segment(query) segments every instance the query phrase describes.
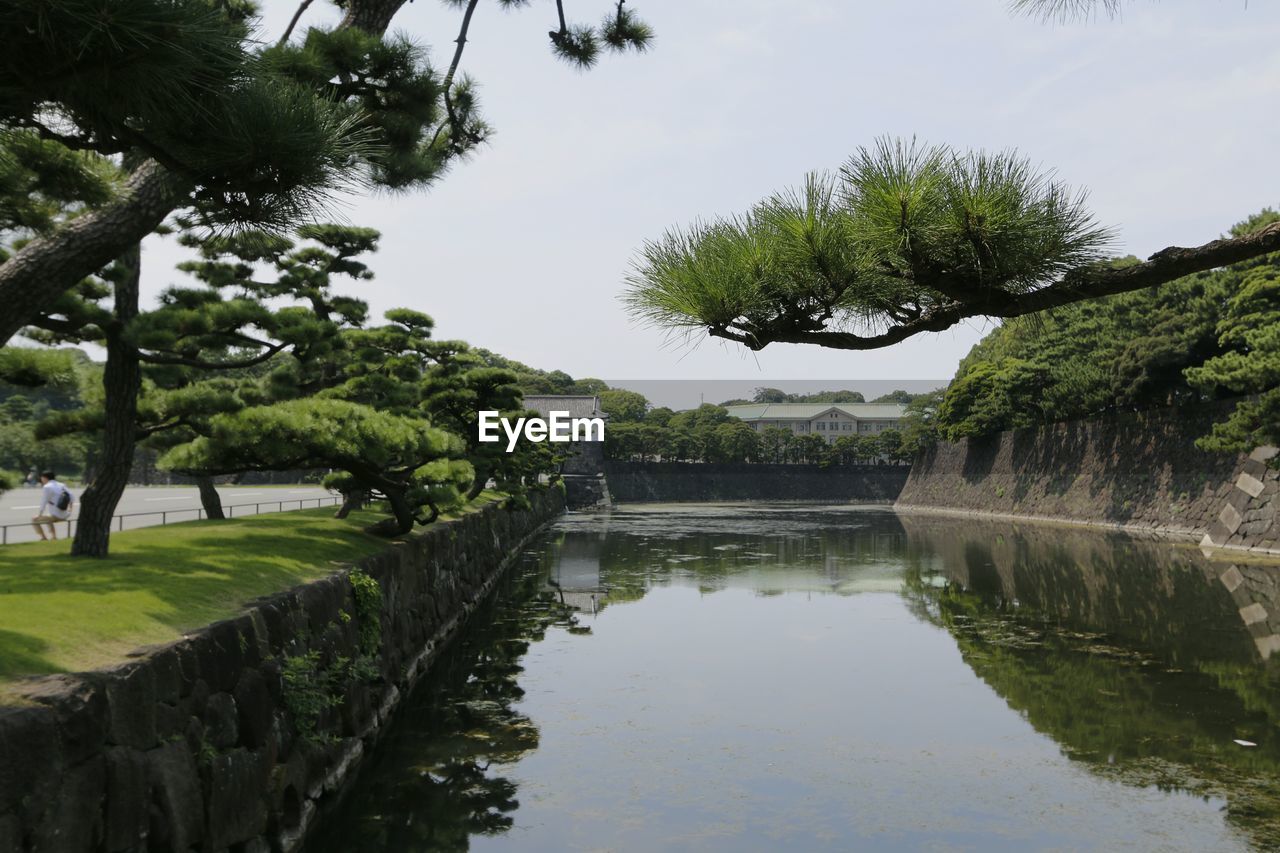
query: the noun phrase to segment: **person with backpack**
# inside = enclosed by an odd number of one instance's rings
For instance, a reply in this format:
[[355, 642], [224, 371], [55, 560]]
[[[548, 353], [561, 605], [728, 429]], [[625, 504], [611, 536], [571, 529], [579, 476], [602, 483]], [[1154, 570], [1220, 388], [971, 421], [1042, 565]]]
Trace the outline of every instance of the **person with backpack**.
[[[74, 501], [73, 495], [67, 487], [56, 479], [54, 471], [41, 472], [40, 479], [42, 486], [42, 501], [37, 515], [32, 517], [33, 526], [42, 540], [56, 540], [56, 523], [69, 519]], [[48, 537], [43, 528], [46, 524], [48, 528]]]

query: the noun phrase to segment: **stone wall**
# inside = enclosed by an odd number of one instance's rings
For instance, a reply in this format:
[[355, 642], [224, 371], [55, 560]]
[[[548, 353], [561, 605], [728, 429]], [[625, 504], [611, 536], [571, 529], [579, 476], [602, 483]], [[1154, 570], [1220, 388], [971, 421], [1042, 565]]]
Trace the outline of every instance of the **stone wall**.
[[1211, 520], [1201, 544], [1209, 546], [1280, 552], [1280, 471], [1272, 464], [1279, 451], [1274, 447], [1258, 447], [1244, 460], [1216, 517]]
[[606, 461], [605, 468], [609, 491], [614, 502], [639, 502], [660, 501], [683, 502], [740, 500], [787, 500], [892, 502], [901, 491], [909, 470], [907, 466], [893, 465], [820, 467], [815, 465], [653, 462], [630, 462]]
[[42, 678], [21, 686], [21, 703], [0, 708], [0, 851], [297, 851], [316, 815], [338, 796], [343, 783], [375, 741], [400, 699], [429, 666], [439, 648], [481, 600], [521, 545], [563, 509], [563, 491], [552, 489], [535, 496], [530, 511], [506, 511], [495, 506], [428, 529], [355, 566], [379, 584], [357, 596], [350, 569], [251, 604], [241, 616], [208, 627], [176, 643], [140, 651], [137, 660], [109, 671]]
[[[957, 511], [1135, 528], [1201, 539], [1220, 518], [1236, 524], [1213, 544], [1252, 548], [1274, 548], [1277, 537], [1277, 473], [1243, 455], [1208, 453], [1193, 445], [1234, 404], [1225, 403], [1120, 415], [1097, 420], [1067, 422], [1035, 430], [1011, 431], [987, 438], [940, 443], [917, 457], [896, 505], [901, 509]], [[1241, 480], [1248, 466], [1258, 476]], [[1245, 482], [1249, 489], [1246, 494], [1236, 482]], [[1241, 517], [1226, 509], [1229, 504]]]

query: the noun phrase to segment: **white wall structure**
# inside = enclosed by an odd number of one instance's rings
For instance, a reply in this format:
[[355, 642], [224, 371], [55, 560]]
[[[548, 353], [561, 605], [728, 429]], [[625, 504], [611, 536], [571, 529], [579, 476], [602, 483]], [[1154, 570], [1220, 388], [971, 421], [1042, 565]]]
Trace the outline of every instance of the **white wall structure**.
[[831, 444], [843, 436], [856, 434], [873, 435], [888, 429], [898, 429], [906, 407], [896, 404], [876, 404], [854, 403], [829, 404], [825, 403], [809, 404], [784, 403], [780, 404], [750, 404], [725, 406], [729, 414], [746, 422], [759, 432], [769, 427], [785, 428], [795, 434], [817, 434]]

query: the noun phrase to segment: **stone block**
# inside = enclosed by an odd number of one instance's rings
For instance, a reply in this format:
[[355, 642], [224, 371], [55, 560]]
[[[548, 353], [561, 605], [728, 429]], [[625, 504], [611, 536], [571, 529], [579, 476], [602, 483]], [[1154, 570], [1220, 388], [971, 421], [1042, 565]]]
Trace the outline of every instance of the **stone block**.
[[148, 657], [147, 664], [153, 673], [155, 681], [155, 692], [157, 701], [175, 705], [184, 694], [184, 678], [178, 651], [173, 646], [156, 651]]
[[251, 624], [252, 632], [252, 638], [255, 644], [256, 658], [258, 662], [270, 659], [273, 654], [271, 642], [271, 633], [261, 608], [254, 608], [247, 616]]
[[268, 644], [271, 649], [283, 649], [292, 637], [290, 631], [292, 622], [287, 617], [287, 609], [293, 598], [292, 594], [273, 600], [262, 603], [256, 610], [262, 624]]
[[241, 668], [256, 666], [263, 661], [262, 649], [265, 644], [265, 639], [260, 639], [258, 635], [258, 624], [251, 614], [246, 613], [231, 620], [236, 632], [236, 644]]
[[1268, 614], [1264, 607], [1260, 603], [1254, 602], [1239, 609], [1240, 616], [1246, 625], [1250, 625], [1261, 622], [1265, 622]]
[[1259, 479], [1246, 473], [1241, 473], [1236, 481], [1237, 488], [1249, 495], [1252, 499], [1258, 497], [1262, 492], [1264, 488], [1264, 483]]
[[251, 840], [244, 845], [240, 853], [271, 853], [272, 849], [270, 843], [264, 838], [258, 837]]
[[1280, 454], [1280, 448], [1264, 445], [1254, 449], [1250, 454], [1248, 459], [1264, 462], [1266, 462]]
[[202, 676], [214, 691], [226, 692], [232, 690], [241, 672], [248, 640], [242, 636], [234, 620], [225, 620], [209, 626], [200, 637], [197, 646]]
[[213, 692], [208, 683], [199, 678], [192, 687], [186, 706], [188, 712], [195, 716], [203, 717], [209, 698]]
[[239, 743], [239, 713], [234, 697], [229, 693], [220, 692], [210, 695], [203, 718], [205, 729], [205, 737], [211, 745], [219, 749], [228, 749]]
[[186, 744], [190, 753], [197, 756], [207, 747], [208, 743], [206, 738], [204, 725], [200, 718], [191, 715], [187, 720], [182, 739]]
[[1233, 485], [1227, 497], [1227, 504], [1237, 510], [1243, 516], [1253, 502], [1253, 498], [1246, 492]]
[[1239, 569], [1233, 565], [1223, 572], [1220, 576], [1221, 581], [1229, 592], [1233, 592], [1243, 583], [1244, 579]]
[[23, 845], [21, 820], [14, 814], [0, 814], [0, 852], [5, 853], [15, 853], [22, 850]]
[[24, 801], [41, 809], [53, 798], [61, 768], [59, 740], [55, 714], [48, 708], [7, 707], [0, 709], [0, 813], [17, 812], [23, 807]]
[[202, 679], [200, 665], [199, 647], [203, 641], [198, 638], [187, 638], [171, 647], [178, 660], [178, 664], [181, 674], [181, 683], [180, 698], [186, 698]]
[[283, 703], [283, 686], [282, 665], [279, 659], [275, 659], [264, 662], [259, 668], [259, 672], [262, 676], [270, 697], [272, 705], [276, 707], [281, 707]]
[[103, 829], [105, 790], [105, 761], [102, 755], [98, 755], [68, 770], [64, 774], [56, 794], [45, 812], [44, 820], [34, 827], [32, 848], [53, 853], [80, 853], [97, 849], [103, 839]]
[[108, 710], [105, 692], [95, 680], [88, 677], [59, 675], [43, 678], [32, 687], [24, 690], [24, 697], [51, 709], [56, 720], [63, 761], [68, 765], [78, 764], [99, 753], [106, 741], [108, 722]]
[[345, 736], [362, 737], [368, 732], [374, 720], [372, 688], [369, 684], [354, 680], [346, 686], [343, 704], [339, 708], [342, 725], [342, 732]]
[[309, 620], [310, 632], [313, 637], [322, 636], [330, 623], [337, 623], [347, 594], [347, 586], [345, 581], [329, 577], [314, 582], [302, 588], [299, 593], [300, 602]]
[[1267, 479], [1268, 465], [1263, 461], [1250, 458], [1245, 461], [1240, 471], [1260, 481], [1264, 481]]
[[210, 764], [209, 803], [208, 807], [209, 845], [216, 850], [249, 840], [262, 834], [267, 825], [266, 796], [269, 771], [259, 754], [241, 748], [215, 757]]
[[1280, 650], [1280, 635], [1274, 633], [1263, 637], [1255, 638], [1255, 643], [1263, 660], [1268, 660], [1270, 656]]
[[130, 747], [107, 747], [104, 753], [106, 774], [105, 826], [105, 845], [108, 853], [138, 849], [144, 845], [149, 826], [150, 782], [146, 755]]
[[132, 747], [142, 750], [150, 749], [157, 744], [155, 674], [146, 663], [119, 668], [107, 676], [105, 684], [109, 718], [108, 739], [112, 744]]
[[196, 845], [203, 839], [205, 826], [202, 788], [193, 756], [184, 742], [174, 742], [146, 753], [153, 808], [150, 816], [149, 837], [150, 849], [184, 851]]
[[161, 702], [155, 705], [157, 742], [163, 742], [182, 737], [186, 729], [190, 717], [184, 710], [176, 706]]
[[1240, 511], [1230, 504], [1225, 505], [1219, 514], [1218, 519], [1229, 534], [1234, 534], [1238, 529], [1243, 520]]
[[255, 749], [266, 744], [271, 735], [274, 713], [274, 709], [270, 693], [263, 677], [257, 669], [246, 669], [242, 674], [233, 693], [239, 716], [239, 739], [242, 744], [251, 749]]

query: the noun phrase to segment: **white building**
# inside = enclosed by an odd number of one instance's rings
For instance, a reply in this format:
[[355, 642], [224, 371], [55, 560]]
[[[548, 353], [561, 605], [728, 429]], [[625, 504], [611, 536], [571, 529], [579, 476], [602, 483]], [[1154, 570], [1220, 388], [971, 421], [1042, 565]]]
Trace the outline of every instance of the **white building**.
[[906, 407], [898, 404], [868, 404], [864, 403], [818, 404], [785, 403], [781, 404], [747, 404], [725, 406], [729, 414], [746, 422], [756, 431], [762, 431], [770, 426], [788, 430], [795, 434], [817, 434], [831, 443], [846, 435], [879, 433], [889, 429], [898, 429]]

